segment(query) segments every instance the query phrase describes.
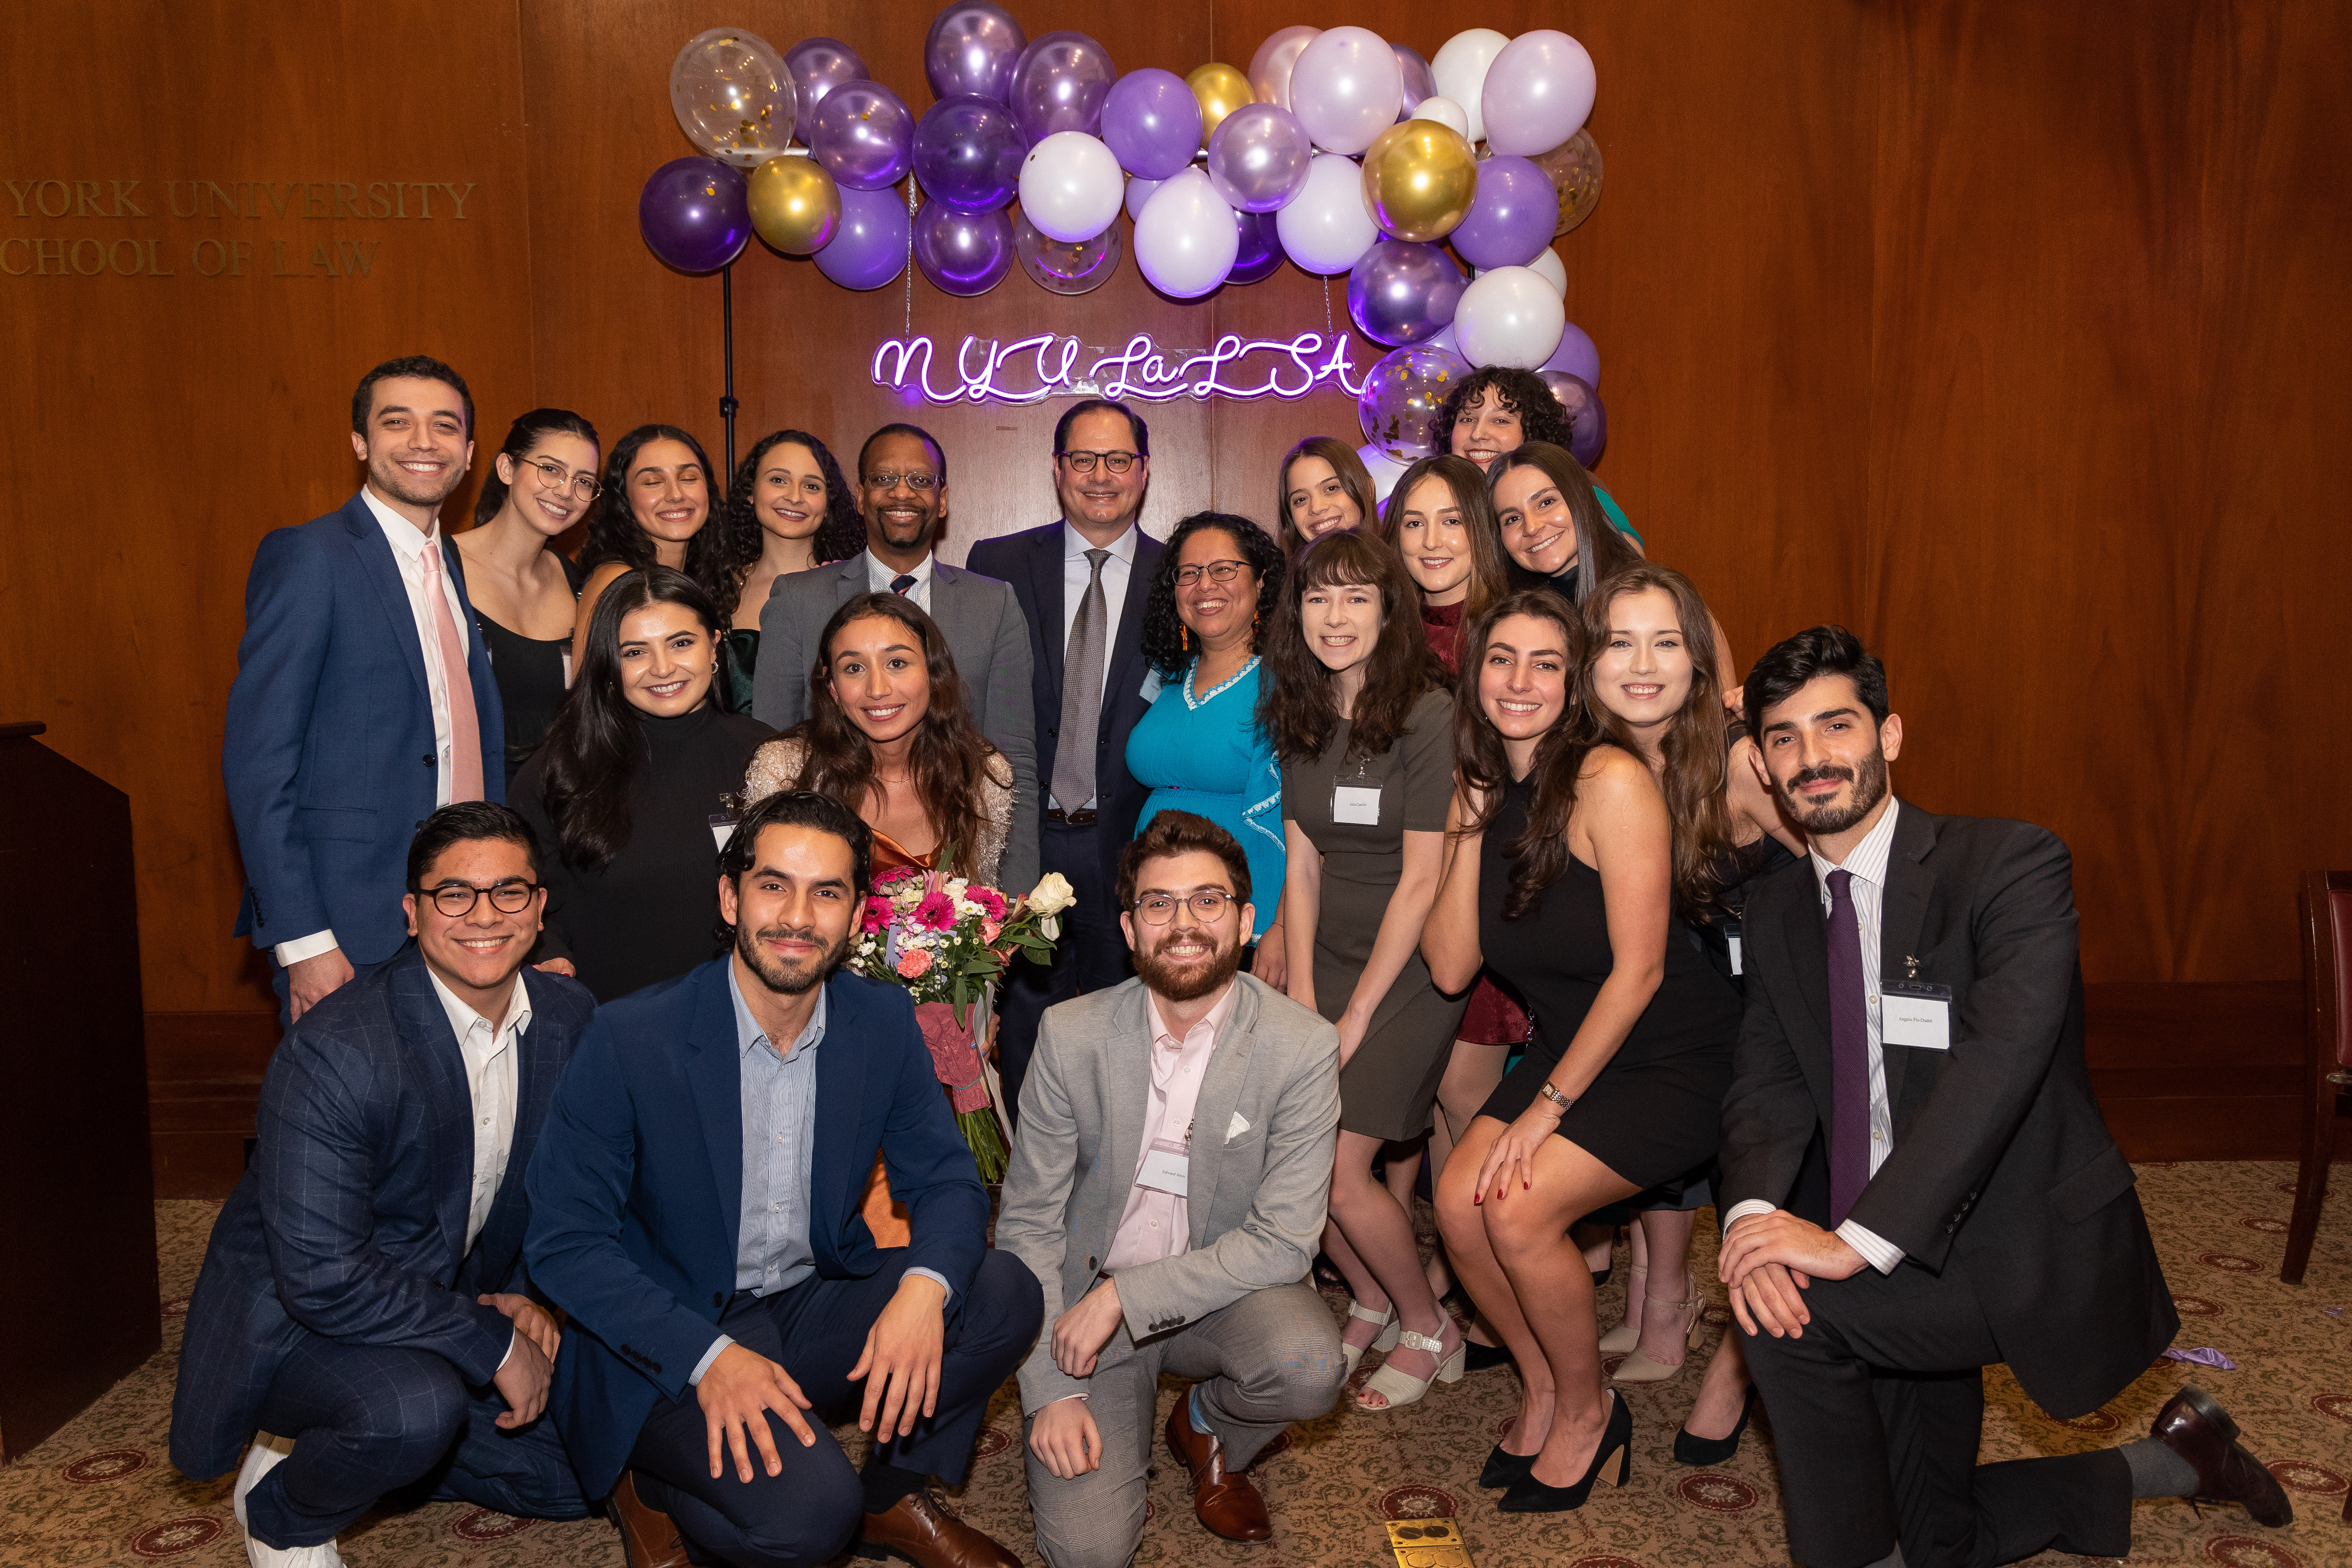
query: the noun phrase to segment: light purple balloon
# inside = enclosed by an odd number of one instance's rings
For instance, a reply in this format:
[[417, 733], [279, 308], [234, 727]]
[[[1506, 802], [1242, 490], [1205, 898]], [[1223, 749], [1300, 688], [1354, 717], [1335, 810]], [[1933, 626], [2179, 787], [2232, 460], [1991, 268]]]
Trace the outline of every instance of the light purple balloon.
[[936, 202], [928, 204], [915, 216], [912, 226], [914, 258], [926, 277], [943, 292], [962, 297], [977, 296], [994, 287], [1011, 269], [1016, 256], [1013, 221], [1003, 210], [965, 214]]
[[1270, 213], [1235, 212], [1240, 238], [1235, 263], [1226, 280], [1230, 284], [1250, 284], [1270, 277], [1287, 258], [1280, 244], [1274, 214]]
[[1568, 417], [1570, 435], [1569, 450], [1580, 465], [1590, 468], [1598, 459], [1605, 447], [1607, 433], [1605, 407], [1591, 384], [1579, 376], [1563, 372], [1549, 371], [1540, 373], [1542, 380], [1549, 386]]
[[872, 79], [864, 61], [847, 45], [829, 37], [806, 38], [784, 53], [784, 62], [796, 88], [801, 114], [809, 114], [833, 89], [851, 80]]
[[1222, 121], [1209, 139], [1204, 166], [1213, 184], [1230, 206], [1247, 212], [1272, 212], [1286, 205], [1306, 183], [1314, 149], [1306, 129], [1291, 111], [1269, 103], [1251, 103], [1234, 110]]
[[1426, 59], [1417, 51], [1407, 46], [1394, 43], [1391, 47], [1397, 58], [1402, 79], [1402, 96], [1397, 121], [1401, 123], [1412, 117], [1413, 111], [1424, 99], [1438, 95], [1432, 70]]
[[907, 265], [911, 224], [904, 197], [894, 187], [870, 191], [845, 187], [841, 192], [842, 216], [834, 238], [813, 255], [818, 269], [833, 282], [856, 290], [874, 289], [895, 280]]
[[1186, 167], [1201, 145], [1202, 115], [1198, 100], [1182, 78], [1153, 67], [1127, 72], [1110, 88], [1103, 105], [1099, 134], [1129, 174], [1154, 181], [1168, 179]]
[[1118, 74], [1108, 52], [1090, 36], [1072, 30], [1055, 30], [1029, 42], [1015, 64], [1009, 89], [1009, 104], [1023, 133], [1032, 145], [1055, 132], [1074, 130], [1093, 135], [1100, 132], [1103, 106]]
[[1005, 104], [975, 94], [942, 99], [925, 112], [915, 132], [912, 163], [917, 180], [934, 202], [958, 211], [976, 213], [999, 209], [1013, 199], [1029, 144]]
[[730, 265], [743, 249], [751, 234], [746, 176], [742, 171], [713, 158], [696, 156], [671, 161], [659, 167], [648, 180], [640, 196], [640, 230], [648, 247], [666, 265], [686, 273], [709, 273]]
[[1144, 206], [1151, 195], [1164, 181], [1130, 178], [1127, 185], [1125, 199], [1126, 213], [1131, 221], [1139, 220]]
[[1374, 245], [1350, 269], [1348, 290], [1349, 312], [1361, 331], [1375, 341], [1393, 347], [1423, 342], [1434, 336], [1451, 321], [1466, 280], [1457, 264], [1436, 244], [1385, 239]]
[[803, 133], [814, 156], [844, 189], [874, 190], [897, 184], [910, 170], [916, 120], [895, 93], [884, 85], [867, 79], [841, 84], [826, 96], [806, 122]]
[[925, 45], [925, 72], [937, 99], [972, 94], [1005, 101], [1015, 63], [1028, 42], [1024, 31], [1009, 11], [990, 0], [957, 0], [940, 10], [929, 27]]
[[1566, 324], [1560, 341], [1553, 353], [1538, 369], [1542, 373], [1559, 372], [1574, 375], [1596, 388], [1600, 378], [1600, 360], [1594, 341], [1572, 321]]
[[1549, 246], [1559, 216], [1558, 192], [1549, 176], [1529, 158], [1499, 154], [1478, 163], [1475, 195], [1470, 212], [1447, 237], [1463, 259], [1479, 269], [1528, 265]]

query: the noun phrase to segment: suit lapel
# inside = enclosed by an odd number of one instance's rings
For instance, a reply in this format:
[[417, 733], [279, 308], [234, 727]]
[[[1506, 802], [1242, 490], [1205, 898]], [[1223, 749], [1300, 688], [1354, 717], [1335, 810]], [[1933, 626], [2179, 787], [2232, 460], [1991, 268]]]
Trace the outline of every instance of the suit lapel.
[[1062, 563], [1065, 523], [1058, 522], [1040, 531], [1031, 545], [1027, 565], [1032, 580], [1033, 601], [1037, 605], [1039, 641], [1043, 646], [1050, 689], [1057, 697], [1061, 690], [1066, 655], [1063, 629], [1065, 611]]
[[434, 1131], [431, 1159], [433, 1207], [453, 1269], [464, 1260], [473, 1169], [472, 1101], [462, 1053], [445, 1010], [429, 980], [423, 959], [412, 952], [400, 958], [389, 983], [396, 1026], [407, 1048], [430, 1110]]
[[362, 567], [375, 589], [389, 621], [394, 645], [400, 648], [421, 697], [430, 703], [430, 689], [414, 609], [393, 548], [363, 499], [356, 495], [343, 509], [344, 524], [353, 538], [353, 547]]
[[1187, 1201], [1191, 1247], [1203, 1247], [1224, 1172], [1221, 1153], [1252, 1062], [1258, 999], [1246, 983], [1237, 976], [1235, 1005], [1213, 1048], [1194, 1111], [1192, 1171], [1195, 1176]]
[[517, 1043], [517, 1083], [512, 1131], [506, 1170], [480, 1243], [485, 1248], [495, 1236], [503, 1247], [509, 1225], [526, 1204], [525, 1177], [562, 1065], [557, 1061], [556, 1029], [542, 1009], [543, 996], [531, 990], [532, 971], [526, 967], [516, 978], [531, 1000], [532, 1018]]
[[815, 1057], [815, 1129], [812, 1152], [809, 1224], [812, 1252], [818, 1259], [835, 1258], [841, 1228], [862, 1200], [866, 1178], [871, 1168], [871, 1151], [861, 1161], [857, 1152], [866, 1099], [866, 1057], [858, 1045], [865, 1027], [856, 984], [839, 971], [826, 984], [827, 1027]]
[[1109, 1170], [1120, 1179], [1111, 1184], [1114, 1195], [1110, 1211], [1105, 1215], [1101, 1245], [1106, 1256], [1116, 1236], [1124, 1204], [1141, 1157], [1142, 1135], [1151, 1083], [1151, 1026], [1143, 986], [1138, 984], [1121, 1004], [1120, 1015], [1101, 1055], [1102, 1097], [1108, 1110]]
[[[1923, 861], [1936, 842], [1936, 820], [1931, 815], [1902, 803], [1888, 856], [1882, 905], [1880, 971], [1881, 985], [1906, 978], [1906, 959], [1916, 953], [1925, 916], [1937, 879]], [[1884, 1050], [1889, 1111], [1899, 1110], [1903, 1103], [1904, 1082], [1913, 1051], [1900, 1047]]]
[[701, 988], [688, 1043], [687, 1079], [707, 1148], [731, 1258], [739, 1254], [742, 1178], [741, 1072], [740, 1046], [725, 959], [704, 969], [696, 984]]
[[1815, 1025], [1814, 1050], [1825, 1062], [1831, 1029], [1831, 1014], [1828, 990], [1825, 919], [1819, 907], [1816, 883], [1809, 866], [1801, 893], [1784, 912], [1784, 934], [1798, 987]]

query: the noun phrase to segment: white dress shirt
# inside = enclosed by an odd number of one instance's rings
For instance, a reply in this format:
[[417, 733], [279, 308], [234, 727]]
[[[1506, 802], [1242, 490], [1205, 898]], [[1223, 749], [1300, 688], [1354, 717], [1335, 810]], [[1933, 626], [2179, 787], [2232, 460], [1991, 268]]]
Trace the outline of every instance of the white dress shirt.
[[428, 963], [426, 973], [458, 1043], [467, 1073], [473, 1134], [472, 1174], [464, 1251], [469, 1254], [486, 1223], [506, 1174], [511, 1149], [518, 1093], [520, 1040], [533, 1017], [527, 989], [518, 973], [503, 1020], [494, 1026], [455, 994]]
[[[928, 553], [909, 573], [916, 580], [904, 595], [928, 614], [933, 614], [932, 589], [936, 554]], [[892, 593], [894, 581], [901, 573], [879, 561], [869, 550], [864, 552], [869, 591], [877, 593]]]
[[[1827, 876], [1842, 868], [1851, 875], [1848, 889], [1856, 919], [1866, 1007], [1869, 1078], [1870, 1173], [1874, 1177], [1892, 1151], [1892, 1120], [1884, 1064], [1880, 985], [1883, 915], [1886, 868], [1900, 803], [1890, 797], [1885, 813], [1840, 866], [1823, 858], [1816, 846], [1809, 851], [1824, 916], [1832, 905]], [[1849, 1218], [1838, 1226], [1836, 1234], [1882, 1274], [1891, 1273], [1906, 1256], [1901, 1248]], [[1759, 1199], [1748, 1199], [1735, 1205], [1727, 1219], [1726, 1230], [1748, 1215], [1772, 1212], [1777, 1205]]]
[[[443, 669], [437, 634], [425, 588], [424, 552], [443, 542], [436, 525], [433, 534], [421, 533], [414, 523], [391, 509], [365, 485], [360, 494], [391, 545], [408, 597], [425, 668], [438, 765], [436, 770], [436, 808], [448, 804], [454, 777], [453, 731], [448, 695], [448, 673]], [[331, 929], [276, 944], [273, 951], [281, 967], [332, 951], [339, 945]], [[469, 650], [471, 631], [453, 575], [445, 563], [440, 575], [444, 594], [461, 647]], [[470, 679], [469, 672], [460, 671], [460, 678]]]

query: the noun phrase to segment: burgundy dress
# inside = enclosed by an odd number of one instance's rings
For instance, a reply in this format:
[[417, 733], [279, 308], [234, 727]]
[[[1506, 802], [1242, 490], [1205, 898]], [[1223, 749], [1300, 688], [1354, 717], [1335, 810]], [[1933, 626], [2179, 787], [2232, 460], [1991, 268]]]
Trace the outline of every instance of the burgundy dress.
[[[1483, 972], [1476, 983], [1456, 1037], [1470, 1043], [1495, 1046], [1515, 1046], [1527, 1042], [1530, 1035], [1529, 1016]], [[1429, 645], [1450, 670], [1457, 670], [1464, 603], [1444, 606], [1423, 605], [1421, 611]]]

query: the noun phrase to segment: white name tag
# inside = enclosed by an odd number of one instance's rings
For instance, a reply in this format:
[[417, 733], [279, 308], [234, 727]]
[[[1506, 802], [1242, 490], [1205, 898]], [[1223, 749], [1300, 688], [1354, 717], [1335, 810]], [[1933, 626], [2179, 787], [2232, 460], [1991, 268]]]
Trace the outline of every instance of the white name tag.
[[1906, 984], [1883, 985], [1881, 1000], [1882, 1040], [1887, 1044], [1940, 1050], [1950, 1049], [1950, 987], [1939, 985]]
[[1163, 685], [1163, 679], [1157, 668], [1148, 669], [1139, 691], [1139, 698], [1148, 704], [1155, 700]]
[[1335, 786], [1332, 802], [1332, 818], [1335, 823], [1374, 826], [1379, 824], [1381, 791], [1379, 787]]
[[1137, 1185], [1181, 1197], [1187, 1197], [1189, 1158], [1181, 1147], [1158, 1140], [1146, 1153], [1137, 1178]]
[[1744, 974], [1742, 937], [1735, 932], [1727, 936], [1731, 973], [1736, 977]]
[[724, 851], [734, 832], [740, 819], [735, 816], [721, 814], [709, 816], [708, 820], [718, 850]]

